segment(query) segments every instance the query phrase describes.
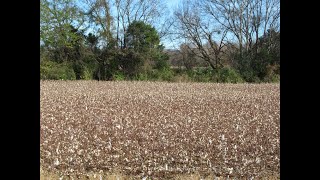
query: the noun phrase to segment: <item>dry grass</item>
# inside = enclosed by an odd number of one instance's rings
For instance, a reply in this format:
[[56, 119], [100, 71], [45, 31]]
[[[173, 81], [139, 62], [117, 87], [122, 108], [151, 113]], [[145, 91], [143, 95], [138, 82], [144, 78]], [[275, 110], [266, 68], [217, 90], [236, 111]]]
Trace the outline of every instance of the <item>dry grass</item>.
[[61, 81], [41, 81], [41, 110], [40, 161], [43, 171], [41, 180], [48, 176], [73, 177], [77, 179], [103, 176], [102, 179], [117, 179], [119, 175], [123, 179], [140, 179], [148, 177], [154, 179], [217, 179], [221, 177], [233, 179], [252, 179], [273, 178], [278, 179], [280, 168], [279, 162], [280, 156], [280, 93], [279, 84], [226, 84], [190, 83], [134, 82]]

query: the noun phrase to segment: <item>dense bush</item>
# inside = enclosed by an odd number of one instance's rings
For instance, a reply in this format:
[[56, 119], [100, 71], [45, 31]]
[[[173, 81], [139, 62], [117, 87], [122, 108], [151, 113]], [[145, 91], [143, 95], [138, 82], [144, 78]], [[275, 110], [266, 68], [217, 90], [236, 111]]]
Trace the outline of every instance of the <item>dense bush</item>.
[[173, 69], [169, 68], [167, 63], [163, 61], [150, 70], [151, 66], [144, 69], [141, 66], [140, 70], [134, 73], [128, 73], [128, 71], [123, 71], [104, 67], [85, 63], [80, 64], [62, 63], [58, 63], [51, 61], [43, 60], [45, 61], [41, 61], [40, 67], [41, 79], [51, 79], [55, 80], [62, 79], [69, 80], [82, 79], [86, 80], [97, 79], [99, 74], [101, 80], [114, 80], [118, 81], [123, 80], [150, 81], [161, 81], [184, 82], [207, 82], [230, 83], [238, 83], [249, 82], [253, 83], [268, 82], [280, 82], [279, 67], [268, 65], [264, 76], [261, 79], [254, 70], [247, 69], [239, 73], [235, 68], [228, 67], [213, 70], [209, 68], [194, 68], [193, 70], [179, 69]]
[[151, 76], [153, 80], [160, 81], [172, 81], [174, 76], [174, 71], [173, 71], [169, 68], [165, 68], [160, 70], [156, 69], [152, 71], [152, 75]]
[[233, 83], [239, 83], [244, 82], [244, 81], [240, 75], [236, 70], [228, 67], [228, 68], [217, 69], [213, 70], [206, 68], [196, 68], [192, 71], [187, 71], [187, 73], [191, 80], [195, 82], [214, 82]]
[[126, 79], [126, 77], [122, 72], [119, 71], [115, 72], [112, 76], [112, 80], [119, 81], [127, 80]]
[[194, 68], [194, 70], [188, 70], [187, 72], [189, 76], [192, 80], [192, 81], [197, 82], [208, 82], [212, 81], [213, 75], [213, 71], [211, 69], [203, 68]]
[[93, 71], [88, 68], [85, 68], [82, 74], [81, 79], [88, 80], [94, 79], [93, 78]]
[[64, 63], [56, 63], [52, 61], [48, 61], [44, 60], [40, 62], [40, 78], [42, 79], [63, 80], [74, 80], [76, 79], [76, 75], [73, 70], [73, 69], [70, 64]]
[[219, 81], [227, 83], [239, 83], [244, 82], [242, 78], [239, 73], [235, 72], [237, 71], [231, 68], [227, 67], [228, 68], [223, 68], [219, 70], [216, 71], [216, 75], [217, 73], [219, 78], [218, 81]]
[[140, 81], [145, 81], [150, 80], [149, 74], [147, 73], [140, 73], [136, 75], [133, 79], [133, 80]]
[[266, 75], [263, 80], [265, 82], [280, 82], [280, 69], [279, 65], [268, 65], [266, 68]]
[[113, 42], [112, 37], [107, 46], [101, 48], [97, 46], [98, 37], [92, 34], [84, 35], [83, 32], [71, 26], [69, 30], [70, 42], [56, 47], [49, 47], [41, 46], [40, 50], [41, 63], [40, 67], [41, 79], [66, 79], [70, 80], [79, 79], [89, 80], [93, 79], [100, 80], [126, 80], [149, 81], [199, 82], [237, 83], [248, 82], [254, 83], [267, 82], [280, 82], [280, 34], [269, 30], [268, 34], [260, 38], [257, 46], [241, 52], [235, 51], [230, 53], [230, 62], [222, 65], [217, 68], [211, 67], [205, 67], [197, 63], [191, 64], [199, 60], [187, 48], [183, 56], [185, 68], [175, 69], [170, 66], [168, 52], [164, 52], [164, 47], [160, 42], [159, 34], [153, 27], [140, 21], [134, 21], [128, 26], [128, 30], [125, 35], [126, 43], [121, 47], [117, 47]]
[[273, 30], [268, 30], [268, 32], [263, 36], [259, 38], [259, 42], [254, 48], [247, 50], [243, 52], [236, 51], [233, 55], [234, 55], [234, 62], [233, 66], [241, 75], [246, 82], [251, 82], [255, 83], [264, 82], [280, 82], [280, 32], [276, 32]]

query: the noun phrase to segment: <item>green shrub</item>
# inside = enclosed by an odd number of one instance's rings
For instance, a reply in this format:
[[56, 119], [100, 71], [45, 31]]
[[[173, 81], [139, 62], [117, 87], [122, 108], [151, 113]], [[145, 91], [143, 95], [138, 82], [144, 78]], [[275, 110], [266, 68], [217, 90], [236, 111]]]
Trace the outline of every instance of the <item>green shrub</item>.
[[221, 68], [223, 69], [218, 70], [218, 73], [219, 81], [226, 83], [240, 83], [244, 82], [242, 78], [234, 69], [227, 67], [225, 68]]
[[119, 71], [116, 72], [116, 73], [112, 75], [112, 79], [116, 81], [122, 81], [126, 79], [124, 73], [123, 73]]
[[40, 62], [40, 78], [42, 79], [61, 80], [75, 80], [76, 78], [76, 76], [74, 72], [72, 66], [71, 68], [70, 64], [64, 63], [56, 63], [52, 61], [44, 60]]
[[166, 68], [161, 70], [155, 69], [151, 72], [151, 75], [149, 79], [151, 80], [162, 81], [172, 81], [174, 76], [174, 72], [169, 68]]
[[280, 75], [278, 74], [276, 74], [271, 77], [271, 81], [269, 82], [280, 82]]
[[87, 68], [85, 68], [81, 76], [81, 79], [88, 80], [94, 79], [93, 78], [93, 71], [91, 71]]
[[174, 76], [174, 74], [172, 70], [168, 68], [164, 69], [160, 71], [161, 75], [162, 76], [160, 76], [162, 80], [168, 81], [172, 81], [172, 80]]
[[159, 79], [161, 80], [168, 81], [172, 81], [172, 80], [174, 76], [174, 72], [169, 68], [164, 68], [166, 69], [163, 69], [159, 71], [158, 70], [159, 75]]
[[255, 83], [260, 81], [260, 79], [255, 75], [253, 71], [247, 70], [246, 71], [242, 71], [241, 74], [241, 75], [243, 78], [245, 82]]
[[170, 65], [168, 61], [169, 60], [169, 56], [166, 54], [162, 53], [158, 53], [158, 57], [155, 59], [155, 63], [154, 68], [160, 70], [170, 69]]
[[265, 77], [263, 79], [264, 82], [272, 82], [270, 83], [280, 82], [280, 66], [278, 65], [269, 65], [266, 67], [267, 71]]
[[187, 73], [190, 79], [195, 82], [214, 82], [233, 83], [238, 83], [245, 82], [237, 71], [231, 68], [227, 67], [225, 68], [212, 70], [208, 68], [196, 68], [192, 71], [187, 71]]
[[150, 80], [150, 78], [147, 73], [140, 73], [134, 77], [134, 80], [141, 81], [145, 81]]
[[194, 70], [190, 71], [187, 72], [189, 76], [192, 80], [192, 81], [199, 82], [211, 82], [212, 80], [213, 75], [213, 71], [211, 69], [205, 68], [194, 68]]
[[263, 81], [265, 82], [276, 83], [280, 82], [280, 75], [278, 74], [273, 74], [266, 76]]
[[96, 72], [98, 68], [99, 65], [98, 64], [94, 58], [94, 56], [89, 56], [89, 55], [85, 57], [84, 57], [83, 61], [84, 67], [83, 71], [81, 75], [81, 79], [88, 80], [95, 79]]

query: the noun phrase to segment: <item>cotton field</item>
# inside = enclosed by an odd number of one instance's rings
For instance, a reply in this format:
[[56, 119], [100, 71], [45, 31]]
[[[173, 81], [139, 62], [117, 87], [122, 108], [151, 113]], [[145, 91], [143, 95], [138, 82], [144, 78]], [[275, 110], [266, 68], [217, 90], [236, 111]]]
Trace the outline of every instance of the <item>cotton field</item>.
[[193, 83], [137, 82], [123, 81], [119, 82], [79, 81], [41, 81], [41, 101], [40, 158], [41, 168], [49, 172], [53, 172], [63, 177], [70, 175], [103, 174], [110, 172], [116, 172], [134, 179], [173, 179], [180, 175], [197, 173], [204, 178], [209, 176], [233, 179], [259, 179], [267, 174], [280, 174], [280, 84], [229, 84]]

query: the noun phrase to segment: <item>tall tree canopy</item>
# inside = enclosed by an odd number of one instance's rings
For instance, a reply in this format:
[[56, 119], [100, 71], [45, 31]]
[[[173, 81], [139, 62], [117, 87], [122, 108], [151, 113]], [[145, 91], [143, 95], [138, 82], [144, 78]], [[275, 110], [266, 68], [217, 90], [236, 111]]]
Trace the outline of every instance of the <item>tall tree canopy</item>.
[[143, 52], [153, 48], [155, 48], [159, 45], [160, 41], [159, 35], [158, 34], [155, 28], [150, 25], [145, 23], [141, 21], [133, 21], [128, 27], [128, 29], [126, 35], [127, 40], [129, 49], [130, 48], [134, 48], [133, 49], [139, 52]]

